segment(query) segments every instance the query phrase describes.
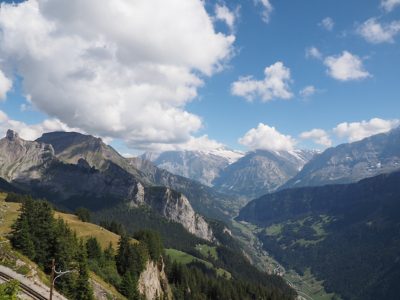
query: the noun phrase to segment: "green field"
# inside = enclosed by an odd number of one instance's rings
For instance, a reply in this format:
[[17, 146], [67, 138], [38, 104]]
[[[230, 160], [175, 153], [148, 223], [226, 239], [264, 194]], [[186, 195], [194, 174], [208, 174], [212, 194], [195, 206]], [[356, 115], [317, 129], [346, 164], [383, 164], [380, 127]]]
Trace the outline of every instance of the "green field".
[[204, 258], [208, 258], [210, 257], [215, 260], [219, 259], [218, 258], [218, 256], [217, 251], [215, 246], [210, 246], [206, 244], [197, 244], [195, 248]]
[[219, 268], [215, 268], [212, 263], [202, 259], [200, 259], [189, 254], [175, 249], [165, 249], [166, 253], [171, 259], [172, 260], [182, 264], [189, 264], [193, 262], [199, 262], [204, 264], [207, 268], [215, 270], [217, 275], [219, 276], [223, 276], [229, 279], [231, 278], [231, 274], [227, 271], [223, 269]]

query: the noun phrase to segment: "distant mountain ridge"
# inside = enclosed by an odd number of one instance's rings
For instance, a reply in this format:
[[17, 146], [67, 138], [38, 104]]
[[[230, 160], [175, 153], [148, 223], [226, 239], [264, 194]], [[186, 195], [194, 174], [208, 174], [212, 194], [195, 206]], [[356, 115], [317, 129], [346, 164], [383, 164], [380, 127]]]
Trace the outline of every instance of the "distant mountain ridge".
[[144, 153], [141, 158], [151, 161], [158, 167], [166, 170], [174, 174], [189, 178], [197, 181], [208, 186], [212, 186], [212, 181], [219, 176], [220, 172], [230, 164], [233, 163], [244, 155], [242, 152], [225, 149], [216, 149], [212, 151], [167, 151], [159, 153], [149, 152]]
[[237, 161], [224, 169], [219, 176], [213, 182], [215, 188], [222, 192], [226, 193], [243, 195], [251, 199], [276, 190], [278, 188], [288, 180], [297, 174], [301, 169], [317, 152], [309, 150], [279, 151], [257, 150], [248, 153]]
[[380, 174], [394, 171], [400, 169], [400, 126], [386, 133], [377, 134], [357, 142], [342, 144], [333, 148], [329, 148], [306, 164], [300, 172], [280, 188], [280, 189], [307, 186], [318, 186], [327, 184], [344, 183], [349, 183]]
[[213, 152], [191, 151], [168, 151], [157, 154], [151, 153], [145, 153], [140, 157], [150, 160], [158, 167], [167, 170], [172, 173], [187, 177], [213, 187], [220, 192], [235, 195], [239, 195], [250, 199], [275, 190], [298, 172], [306, 162], [307, 162], [318, 152], [310, 150], [278, 151], [258, 150], [249, 152], [245, 154], [233, 151], [229, 151], [224, 153], [217, 150]]

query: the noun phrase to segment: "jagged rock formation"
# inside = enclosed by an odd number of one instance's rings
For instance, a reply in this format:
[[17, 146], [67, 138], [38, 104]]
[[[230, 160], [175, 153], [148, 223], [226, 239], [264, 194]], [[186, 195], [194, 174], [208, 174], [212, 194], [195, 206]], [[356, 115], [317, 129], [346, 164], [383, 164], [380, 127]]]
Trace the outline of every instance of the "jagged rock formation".
[[243, 157], [234, 163], [225, 168], [218, 177], [213, 181], [214, 187], [225, 193], [237, 194], [245, 196], [250, 199], [254, 198], [273, 191], [278, 188], [288, 180], [297, 174], [301, 169], [316, 153], [315, 151], [302, 150], [286, 151], [277, 151], [257, 150], [248, 153]]
[[[147, 205], [162, 216], [176, 222], [180, 223], [190, 232], [202, 238], [209, 240], [213, 238], [212, 232], [208, 225], [200, 215], [196, 214], [185, 196], [166, 187], [160, 187], [146, 186], [133, 174], [111, 160], [100, 159], [100, 154], [111, 153], [110, 157], [119, 159], [119, 154], [109, 149], [98, 139], [90, 137], [88, 145], [103, 148], [104, 151], [96, 153], [87, 148], [83, 149], [78, 147], [82, 145], [74, 146], [75, 151], [60, 151], [60, 146], [55, 149], [50, 145], [40, 142], [23, 141], [16, 133], [9, 131], [6, 137], [0, 140], [0, 158], [2, 176], [14, 185], [21, 189], [30, 191], [39, 196], [43, 196], [62, 206], [72, 209], [82, 205], [95, 210], [114, 206], [122, 202], [131, 207], [136, 206]], [[57, 158], [57, 154], [75, 164], [66, 163]], [[89, 163], [84, 157], [90, 159]], [[128, 165], [128, 170], [133, 167]], [[81, 150], [83, 154], [79, 154]]]
[[389, 132], [375, 135], [354, 143], [343, 144], [333, 148], [328, 149], [305, 165], [303, 169], [293, 178], [285, 184], [282, 188], [287, 188], [307, 186], [318, 186], [327, 184], [355, 182], [364, 178], [371, 177], [379, 174], [391, 172], [400, 168], [400, 127]]
[[141, 295], [143, 295], [147, 300], [164, 299], [172, 299], [172, 293], [168, 284], [168, 280], [164, 271], [165, 266], [163, 262], [156, 263], [152, 261], [148, 261], [146, 264], [145, 270], [141, 273], [138, 282], [138, 289]]
[[230, 164], [234, 162], [244, 155], [241, 152], [224, 149], [218, 149], [213, 151], [169, 151], [158, 153], [147, 152], [141, 156], [141, 158], [152, 161], [157, 167], [164, 169], [174, 174], [189, 178], [197, 181], [208, 186], [212, 186], [212, 181], [219, 176], [220, 172]]
[[190, 232], [204, 239], [211, 241], [213, 238], [213, 233], [207, 222], [202, 217], [195, 213], [186, 197], [182, 194], [167, 188], [150, 188], [145, 201], [157, 212], [171, 220], [180, 223]]
[[40, 167], [44, 166], [54, 158], [54, 151], [51, 145], [42, 143], [25, 141], [19, 137], [17, 133], [11, 130], [7, 130], [6, 137], [0, 140], [0, 177], [10, 181], [17, 179], [22, 180], [25, 178], [40, 178]]
[[66, 163], [77, 164], [81, 158], [88, 162], [90, 166], [94, 166], [96, 169], [103, 170], [108, 167], [108, 160], [119, 166], [123, 169], [132, 174], [141, 181], [146, 183], [150, 183], [145, 176], [142, 175], [137, 169], [132, 167], [123, 156], [122, 156], [114, 149], [111, 146], [107, 145], [99, 138], [75, 132], [48, 132], [50, 133], [45, 133], [35, 141], [51, 145], [54, 149], [54, 153], [58, 159]]

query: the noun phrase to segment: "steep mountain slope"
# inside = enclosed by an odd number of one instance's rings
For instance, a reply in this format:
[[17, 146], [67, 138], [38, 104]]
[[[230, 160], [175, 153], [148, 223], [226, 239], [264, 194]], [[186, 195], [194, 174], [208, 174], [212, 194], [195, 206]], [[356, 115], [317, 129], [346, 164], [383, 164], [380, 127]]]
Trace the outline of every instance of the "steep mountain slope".
[[282, 188], [308, 186], [315, 186], [338, 183], [348, 183], [355, 182], [361, 179], [396, 170], [400, 168], [400, 128], [397, 128], [387, 133], [378, 134], [354, 143], [343, 144], [333, 148], [329, 148], [309, 162], [297, 175], [285, 184]]
[[209, 240], [213, 239], [211, 229], [202, 217], [195, 213], [187, 198], [183, 195], [166, 187], [160, 187], [144, 186], [135, 176], [109, 160], [98, 160], [101, 165], [100, 170], [91, 165], [83, 158], [79, 158], [76, 164], [68, 164], [60, 161], [55, 155], [52, 146], [39, 142], [24, 141], [9, 130], [7, 137], [0, 140], [0, 159], [3, 163], [3, 168], [7, 170], [6, 174], [12, 184], [18, 188], [31, 192], [36, 195], [45, 197], [61, 206], [71, 209], [81, 206], [85, 206], [91, 209], [97, 210], [115, 206], [122, 202], [128, 207], [149, 206], [157, 213], [173, 221], [180, 223], [190, 232], [202, 238]]
[[[82, 238], [85, 242], [89, 239], [97, 238], [102, 250], [107, 249], [111, 243], [114, 250], [118, 249], [118, 244], [120, 236], [101, 227], [92, 223], [84, 222], [80, 221], [77, 216], [56, 211], [53, 212], [56, 219], [62, 219], [76, 235], [78, 238]], [[171, 294], [169, 285], [164, 270], [165, 266], [163, 262], [156, 262], [148, 260], [138, 280], [138, 289], [145, 299], [151, 300], [156, 299], [155, 294], [161, 295], [165, 295], [165, 299], [171, 299]], [[21, 213], [21, 204], [12, 202], [4, 202], [4, 199], [8, 199], [6, 194], [0, 192], [0, 203], [3, 210], [0, 216], [1, 226], [2, 233], [8, 233], [12, 232], [11, 224], [14, 224]], [[92, 285], [95, 299], [103, 300], [110, 299], [127, 299], [119, 293], [114, 286], [104, 281], [97, 273], [90, 272], [90, 281]], [[3, 262], [9, 266], [15, 264], [15, 269], [21, 268], [22, 261], [31, 269], [29, 273], [37, 274], [39, 272], [42, 278], [48, 278], [37, 266], [26, 257], [22, 256], [7, 244], [5, 250], [3, 244], [0, 256]], [[32, 280], [32, 285], [37, 285], [36, 281], [40, 282], [40, 277], [29, 274], [25, 278]], [[14, 257], [17, 261], [10, 263], [9, 259]], [[139, 243], [138, 240], [132, 239], [132, 243]], [[49, 290], [46, 286], [46, 293], [48, 296]], [[13, 196], [18, 199], [18, 194]], [[52, 297], [58, 299], [62, 299], [59, 297]], [[94, 271], [97, 272], [99, 268]]]
[[47, 143], [52, 145], [55, 151], [55, 155], [61, 160], [67, 163], [77, 163], [80, 158], [85, 159], [90, 165], [102, 170], [107, 167], [110, 161], [132, 175], [145, 186], [164, 186], [182, 193], [188, 198], [191, 204], [196, 211], [208, 217], [223, 219], [227, 219], [236, 212], [241, 204], [235, 197], [223, 195], [210, 188], [195, 181], [181, 176], [175, 175], [165, 170], [158, 168], [151, 162], [140, 158], [124, 158], [111, 147], [107, 145], [99, 139], [89, 135], [84, 135], [79, 133], [67, 132], [53, 132], [45, 134], [36, 141]]
[[326, 289], [340, 294], [343, 299], [397, 299], [400, 292], [398, 281], [400, 277], [400, 261], [398, 255], [400, 248], [400, 172], [385, 174], [363, 180], [358, 183], [289, 189], [266, 195], [249, 203], [239, 214], [237, 219], [259, 225], [259, 237], [262, 241], [264, 249], [273, 255], [287, 267], [303, 272], [308, 268], [323, 281]]
[[141, 158], [152, 161], [157, 167], [164, 169], [174, 174], [192, 179], [206, 185], [211, 186], [214, 179], [219, 176], [220, 172], [227, 166], [243, 156], [243, 154], [237, 151], [222, 149], [218, 149], [214, 151], [169, 151], [158, 153], [147, 152], [141, 156]]
[[237, 194], [245, 196], [249, 198], [254, 198], [275, 190], [300, 171], [304, 164], [310, 160], [316, 153], [315, 151], [297, 150], [288, 152], [286, 151], [277, 151], [257, 150], [248, 153], [243, 157], [234, 163], [225, 168], [213, 182], [215, 188], [225, 193]]

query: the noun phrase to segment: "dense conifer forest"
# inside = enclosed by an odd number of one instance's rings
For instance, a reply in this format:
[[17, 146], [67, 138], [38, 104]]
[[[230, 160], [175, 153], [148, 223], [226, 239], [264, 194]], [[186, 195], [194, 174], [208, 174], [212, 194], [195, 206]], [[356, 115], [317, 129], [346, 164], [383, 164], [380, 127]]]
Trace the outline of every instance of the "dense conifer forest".
[[[112, 285], [123, 295], [130, 299], [143, 299], [138, 290], [138, 282], [141, 272], [146, 268], [146, 263], [150, 260], [157, 264], [165, 264], [165, 270], [172, 294], [175, 299], [293, 299], [295, 293], [279, 277], [267, 275], [259, 271], [248, 262], [240, 252], [240, 248], [233, 238], [225, 237], [225, 245], [217, 246], [218, 258], [213, 260], [214, 266], [227, 269], [232, 275], [232, 279], [222, 276], [201, 262], [193, 262], [187, 265], [173, 261], [166, 255], [163, 244], [164, 238], [156, 231], [145, 229], [130, 230], [114, 220], [101, 222], [103, 226], [119, 234], [120, 238], [117, 249], [114, 249], [111, 243], [104, 250], [95, 236], [84, 240], [78, 239], [76, 235], [62, 219], [55, 219], [52, 205], [44, 200], [37, 200], [27, 195], [11, 194], [7, 196], [7, 201], [18, 202], [22, 203], [20, 215], [12, 227], [11, 240], [13, 247], [39, 265], [48, 275], [51, 271], [51, 260], [55, 258], [57, 270], [74, 270], [69, 274], [56, 280], [56, 288], [70, 299], [83, 300], [93, 299], [93, 293], [89, 278], [89, 271], [93, 272]], [[206, 242], [188, 234], [181, 237], [181, 243], [175, 245], [190, 249], [193, 254], [199, 255], [192, 246], [197, 242]], [[222, 231], [223, 224], [216, 221], [213, 226], [217, 236], [223, 237]], [[79, 217], [86, 220], [90, 219], [90, 212], [85, 209], [80, 209], [77, 213]], [[176, 233], [170, 232], [178, 236], [181, 228]], [[184, 236], [189, 236], [188, 241]]]

